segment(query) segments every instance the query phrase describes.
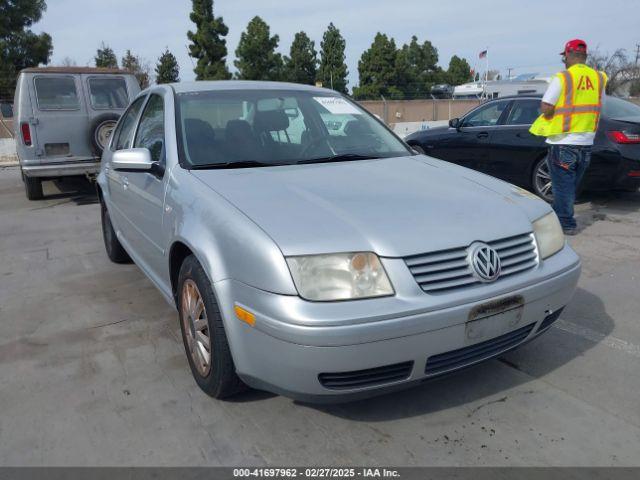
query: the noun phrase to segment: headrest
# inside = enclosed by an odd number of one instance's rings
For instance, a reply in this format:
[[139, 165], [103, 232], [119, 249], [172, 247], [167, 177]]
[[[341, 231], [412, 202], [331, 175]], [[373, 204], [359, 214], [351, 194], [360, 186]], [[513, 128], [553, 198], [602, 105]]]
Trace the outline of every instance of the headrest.
[[249, 138], [252, 136], [252, 132], [250, 124], [247, 121], [239, 119], [228, 121], [225, 129], [227, 138], [231, 137], [238, 138]]
[[188, 118], [184, 120], [185, 128], [186, 132], [185, 133], [188, 138], [200, 137], [201, 139], [205, 139], [211, 142], [215, 137], [215, 133], [213, 129], [209, 123], [203, 120], [194, 118]]
[[254, 123], [254, 129], [259, 132], [269, 132], [286, 130], [289, 125], [289, 118], [283, 110], [271, 110], [269, 111], [258, 111], [255, 116]]

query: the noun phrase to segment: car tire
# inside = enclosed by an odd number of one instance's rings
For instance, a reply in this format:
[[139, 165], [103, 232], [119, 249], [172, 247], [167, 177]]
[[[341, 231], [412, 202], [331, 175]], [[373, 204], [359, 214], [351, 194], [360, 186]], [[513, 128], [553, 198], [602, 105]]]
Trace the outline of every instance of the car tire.
[[119, 241], [110, 219], [110, 215], [105, 204], [101, 202], [101, 218], [103, 237], [105, 248], [107, 255], [112, 262], [120, 264], [132, 263], [132, 260]]
[[107, 146], [111, 135], [119, 118], [119, 114], [108, 113], [96, 117], [91, 123], [89, 131], [91, 143], [97, 155], [101, 156], [103, 151]]
[[184, 260], [179, 273], [177, 303], [184, 347], [193, 376], [199, 387], [206, 393], [216, 399], [224, 399], [248, 389], [236, 373], [222, 317], [209, 278], [195, 256], [191, 255]]
[[538, 160], [535, 164], [533, 168], [531, 180], [532, 187], [532, 191], [542, 199], [549, 203], [553, 203], [553, 198], [551, 178], [547, 162], [547, 157], [545, 156]]
[[23, 174], [22, 177], [25, 187], [26, 197], [30, 200], [39, 200], [44, 198], [42, 182], [42, 179], [37, 177], [28, 177]]

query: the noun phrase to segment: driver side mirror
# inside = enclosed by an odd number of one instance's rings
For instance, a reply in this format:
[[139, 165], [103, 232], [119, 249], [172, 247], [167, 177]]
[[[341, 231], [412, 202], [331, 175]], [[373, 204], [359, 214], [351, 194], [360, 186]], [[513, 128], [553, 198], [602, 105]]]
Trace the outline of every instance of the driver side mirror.
[[461, 119], [457, 118], [454, 118], [449, 120], [449, 126], [458, 130], [461, 128], [462, 124], [462, 123]]
[[129, 172], [143, 172], [152, 170], [154, 163], [151, 158], [150, 151], [146, 148], [133, 148], [114, 152], [111, 161], [111, 165], [114, 170]]

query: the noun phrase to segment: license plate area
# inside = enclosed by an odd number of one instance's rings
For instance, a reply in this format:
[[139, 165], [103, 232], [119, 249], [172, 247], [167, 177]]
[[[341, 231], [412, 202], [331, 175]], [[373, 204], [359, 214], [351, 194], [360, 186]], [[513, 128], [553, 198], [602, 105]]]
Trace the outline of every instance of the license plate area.
[[502, 335], [522, 326], [524, 304], [524, 300], [522, 296], [512, 296], [507, 298], [489, 302], [480, 305], [471, 310], [469, 315], [469, 319], [465, 324], [465, 345], [470, 345]]

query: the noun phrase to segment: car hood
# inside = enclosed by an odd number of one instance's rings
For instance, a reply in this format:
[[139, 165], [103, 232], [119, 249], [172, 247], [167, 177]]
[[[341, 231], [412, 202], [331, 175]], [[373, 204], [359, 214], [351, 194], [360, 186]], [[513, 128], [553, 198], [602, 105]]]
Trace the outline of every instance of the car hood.
[[193, 170], [192, 174], [226, 199], [256, 223], [274, 240], [285, 255], [359, 251], [372, 251], [382, 256], [397, 257], [467, 245], [476, 240], [490, 241], [531, 231], [531, 222], [549, 211], [549, 206], [516, 187], [471, 170], [421, 155], [364, 161], [225, 170]]

